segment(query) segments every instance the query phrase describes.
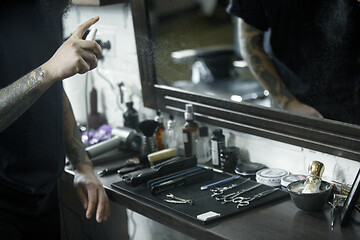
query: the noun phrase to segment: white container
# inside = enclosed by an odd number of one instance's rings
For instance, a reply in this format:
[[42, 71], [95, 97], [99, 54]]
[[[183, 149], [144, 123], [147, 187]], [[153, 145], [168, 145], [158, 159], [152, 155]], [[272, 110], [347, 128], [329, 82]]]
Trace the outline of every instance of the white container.
[[274, 187], [280, 187], [281, 185], [281, 179], [289, 174], [289, 172], [285, 170], [281, 169], [271, 168], [267, 168], [269, 169], [264, 169], [257, 172], [256, 175], [256, 181], [263, 184]]

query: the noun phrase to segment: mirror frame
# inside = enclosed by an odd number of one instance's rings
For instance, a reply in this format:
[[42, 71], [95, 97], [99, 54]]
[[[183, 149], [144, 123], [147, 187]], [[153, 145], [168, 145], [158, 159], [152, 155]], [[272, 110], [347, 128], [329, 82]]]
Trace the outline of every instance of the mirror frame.
[[360, 126], [350, 124], [326, 119], [321, 119], [302, 116], [275, 109], [243, 103], [237, 103], [197, 93], [194, 93], [168, 86], [157, 84], [153, 52], [153, 44], [151, 38], [149, 15], [147, 9], [148, 0], [130, 0], [132, 13], [142, 90], [144, 106], [154, 109], [160, 109], [166, 112], [181, 116], [183, 116], [186, 103], [193, 103], [195, 114], [197, 120], [206, 123], [233, 130], [290, 144], [354, 160], [360, 162]]

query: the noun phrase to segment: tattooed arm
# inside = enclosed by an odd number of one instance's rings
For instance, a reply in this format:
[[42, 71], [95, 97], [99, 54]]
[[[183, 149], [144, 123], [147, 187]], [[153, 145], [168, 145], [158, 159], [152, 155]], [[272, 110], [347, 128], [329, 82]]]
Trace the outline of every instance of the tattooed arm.
[[101, 47], [94, 41], [87, 41], [81, 39], [87, 29], [93, 24], [97, 22], [99, 17], [90, 19], [78, 27], [71, 37], [67, 41], [63, 43], [50, 60], [5, 88], [0, 89], [0, 132], [1, 132], [14, 122], [19, 117], [53, 84], [56, 81], [62, 80], [78, 73], [84, 73], [96, 67], [97, 65], [97, 60], [101, 55]]
[[86, 217], [90, 219], [96, 209], [96, 220], [99, 222], [106, 220], [110, 213], [108, 198], [102, 185], [94, 174], [91, 161], [86, 153], [85, 148], [81, 140], [80, 132], [77, 127], [71, 106], [65, 91], [64, 94], [64, 122], [65, 144], [68, 158], [76, 170], [75, 171], [74, 186], [83, 205], [86, 210]]
[[18, 80], [12, 84], [0, 90], [0, 133], [10, 125], [31, 106], [50, 85], [48, 80], [48, 76], [43, 69], [39, 67]]
[[243, 57], [247, 61], [251, 71], [264, 87], [264, 88], [268, 90], [273, 98], [280, 106], [283, 109], [302, 114], [311, 115], [321, 117], [321, 114], [313, 108], [300, 102], [289, 92], [271, 60], [264, 50], [263, 45], [264, 32], [248, 24], [240, 18], [239, 29], [240, 49]]

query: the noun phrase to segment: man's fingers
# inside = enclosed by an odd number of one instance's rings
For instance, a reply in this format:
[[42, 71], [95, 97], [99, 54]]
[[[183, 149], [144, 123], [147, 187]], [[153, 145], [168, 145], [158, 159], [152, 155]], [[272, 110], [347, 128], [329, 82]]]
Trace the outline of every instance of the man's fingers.
[[73, 36], [78, 37], [76, 38], [81, 39], [82, 37], [85, 33], [87, 29], [89, 29], [90, 26], [96, 23], [99, 19], [99, 17], [95, 17], [93, 18], [92, 18], [88, 20], [82, 24], [74, 31]]
[[98, 196], [96, 188], [92, 188], [94, 189], [88, 189], [88, 207], [86, 212], [86, 216], [89, 220], [90, 219], [93, 213], [97, 203], [97, 198]]
[[110, 214], [110, 211], [109, 204], [107, 196], [105, 192], [100, 189], [98, 190], [103, 192], [101, 192], [98, 193], [99, 200], [97, 209], [96, 218], [97, 222], [101, 222], [107, 220], [107, 218]]
[[94, 41], [82, 41], [80, 46], [82, 47], [80, 48], [87, 50], [91, 50], [96, 56], [98, 60], [102, 55], [102, 50], [99, 44]]
[[77, 191], [80, 201], [82, 204], [85, 210], [86, 209], [87, 209], [88, 206], [88, 202], [87, 197], [83, 189], [79, 186], [76, 188], [76, 192]]

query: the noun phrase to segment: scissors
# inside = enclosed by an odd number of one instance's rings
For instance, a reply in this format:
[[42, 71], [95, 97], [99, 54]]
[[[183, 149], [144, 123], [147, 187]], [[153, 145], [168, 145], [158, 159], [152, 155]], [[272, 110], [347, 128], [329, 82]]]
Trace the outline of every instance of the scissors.
[[248, 206], [250, 203], [251, 202], [256, 199], [261, 198], [273, 193], [279, 189], [274, 188], [272, 189], [271, 189], [261, 192], [257, 194], [252, 197], [240, 197], [234, 198], [232, 202], [237, 204], [237, 208], [244, 207], [244, 206]]
[[218, 201], [222, 201], [222, 204], [229, 203], [229, 202], [233, 202], [233, 199], [238, 198], [240, 198], [240, 195], [244, 193], [252, 190], [256, 188], [261, 186], [263, 184], [258, 183], [250, 187], [242, 189], [236, 192], [231, 193], [226, 195], [221, 195], [214, 198]]
[[243, 181], [237, 182], [232, 184], [228, 186], [220, 187], [216, 187], [209, 190], [213, 193], [212, 194], [211, 197], [215, 197], [218, 196], [223, 195], [224, 192], [228, 190], [232, 189], [245, 183], [249, 181], [251, 179], [246, 179]]

